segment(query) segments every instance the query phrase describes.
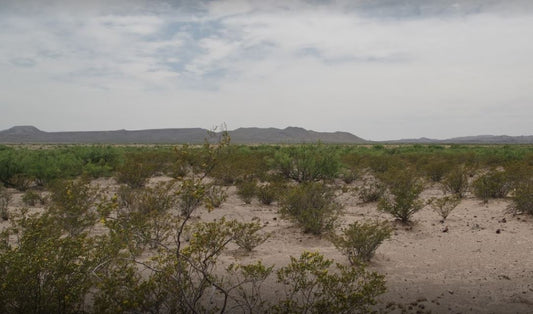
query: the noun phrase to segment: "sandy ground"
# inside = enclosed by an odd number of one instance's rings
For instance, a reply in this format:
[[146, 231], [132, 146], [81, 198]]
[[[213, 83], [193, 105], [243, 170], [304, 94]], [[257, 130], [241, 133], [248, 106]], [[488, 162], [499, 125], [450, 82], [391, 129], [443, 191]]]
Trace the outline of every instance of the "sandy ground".
[[[342, 218], [344, 225], [356, 221], [378, 219], [391, 221], [395, 229], [393, 236], [380, 246], [368, 268], [386, 275], [387, 292], [380, 297], [380, 303], [375, 309], [379, 311], [397, 313], [511, 313], [533, 313], [533, 217], [522, 215], [514, 216], [507, 211], [509, 200], [491, 200], [487, 205], [468, 195], [442, 224], [439, 215], [427, 206], [413, 216], [414, 223], [410, 228], [396, 223], [389, 215], [378, 212], [376, 203], [363, 204], [350, 192], [343, 193], [339, 192], [338, 200], [345, 206]], [[322, 238], [302, 233], [292, 222], [282, 219], [278, 213], [278, 207], [275, 203], [269, 206], [263, 205], [256, 200], [247, 206], [236, 196], [234, 187], [230, 187], [228, 200], [220, 207], [211, 212], [201, 209], [196, 213], [203, 220], [209, 221], [223, 217], [245, 221], [258, 217], [264, 226], [264, 232], [271, 232], [271, 237], [249, 254], [245, 254], [234, 247], [230, 247], [221, 260], [224, 265], [235, 262], [244, 264], [261, 260], [267, 265], [283, 266], [289, 261], [289, 256], [299, 256], [302, 251], [319, 251], [329, 258], [348, 265], [346, 257], [339, 253], [330, 242]], [[442, 195], [438, 187], [428, 187], [423, 194], [423, 198]], [[20, 194], [15, 194], [10, 209], [14, 211], [23, 206]], [[268, 291], [266, 295], [275, 298], [276, 289], [272, 283], [266, 285]], [[99, 184], [113, 188], [113, 180], [99, 180]], [[2, 221], [0, 230], [7, 224]], [[157, 177], [154, 181], [165, 180]]]

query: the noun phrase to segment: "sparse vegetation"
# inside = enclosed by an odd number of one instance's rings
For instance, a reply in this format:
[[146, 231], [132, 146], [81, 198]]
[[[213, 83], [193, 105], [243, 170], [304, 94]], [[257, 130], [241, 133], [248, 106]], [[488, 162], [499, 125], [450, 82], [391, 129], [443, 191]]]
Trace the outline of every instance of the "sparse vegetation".
[[445, 196], [441, 198], [434, 198], [430, 199], [429, 203], [435, 212], [441, 216], [442, 220], [446, 220], [450, 213], [460, 204], [461, 200], [458, 195], [454, 195], [450, 196]]
[[370, 306], [376, 303], [375, 297], [385, 292], [385, 284], [384, 277], [374, 272], [369, 272], [361, 265], [347, 267], [340, 264], [334, 264], [332, 260], [327, 259], [322, 255], [316, 252], [303, 252], [299, 258], [291, 257], [290, 263], [277, 271], [278, 281], [285, 285], [285, 298], [273, 307], [275, 313], [365, 313], [370, 311]]
[[0, 186], [0, 218], [3, 220], [8, 220], [9, 218], [9, 214], [8, 209], [9, 203], [12, 197], [10, 192], [5, 189], [4, 187]]
[[[207, 141], [203, 146], [155, 147], [83, 146], [66, 146], [32, 148], [12, 146], [0, 147], [0, 216], [4, 220], [0, 234], [0, 313], [40, 313], [227, 312], [367, 312], [385, 290], [383, 276], [365, 270], [362, 262], [370, 261], [380, 244], [391, 236], [390, 225], [378, 222], [358, 222], [349, 224], [336, 235], [332, 234], [339, 222], [344, 195], [335, 196], [333, 186], [341, 180], [354, 185], [340, 184], [348, 188], [359, 186], [358, 195], [362, 202], [380, 201], [378, 207], [406, 224], [423, 205], [420, 196], [423, 187], [422, 176], [433, 182], [440, 182], [448, 195], [431, 200], [430, 206], [445, 220], [468, 190], [469, 176], [473, 176], [472, 192], [482, 199], [509, 196], [510, 209], [515, 213], [533, 214], [533, 192], [530, 167], [533, 163], [533, 148], [528, 146], [501, 147], [408, 145], [344, 146], [325, 145], [261, 146], [229, 146], [229, 138], [222, 136], [217, 143]], [[298, 257], [291, 257], [289, 264], [264, 266], [261, 261], [220, 267], [227, 257], [240, 258], [238, 247], [250, 254], [244, 258], [256, 258], [262, 250], [253, 251], [274, 235], [263, 231], [285, 224], [274, 213], [277, 207], [258, 207], [271, 215], [268, 220], [237, 221], [224, 217], [225, 212], [208, 212], [226, 201], [228, 188], [220, 185], [238, 185], [239, 191], [245, 191], [240, 182], [253, 182], [245, 195], [250, 200], [255, 196], [263, 205], [277, 201], [283, 217], [291, 218], [306, 233], [331, 236], [332, 242], [350, 260], [351, 266], [338, 265], [318, 253], [305, 252]], [[272, 274], [277, 275], [277, 282], [268, 282], [280, 285], [275, 304], [264, 298], [264, 283]], [[110, 190], [99, 190], [99, 184], [114, 180], [88, 180], [114, 174], [122, 185], [111, 183]], [[164, 174], [176, 177], [165, 184], [149, 178]], [[315, 237], [298, 233], [291, 241], [320, 240]], [[258, 208], [246, 207], [252, 217]], [[27, 208], [19, 208], [21, 196]]]
[[250, 204], [255, 196], [256, 194], [257, 188], [257, 184], [255, 180], [246, 180], [237, 184], [237, 194], [242, 201], [246, 204]]
[[459, 166], [452, 170], [451, 170], [449, 174], [444, 178], [443, 183], [445, 190], [446, 191], [456, 195], [462, 199], [467, 191], [469, 186], [468, 179], [468, 175], [466, 170], [464, 166]]
[[513, 197], [512, 198], [510, 208], [513, 212], [518, 213], [523, 213], [533, 215], [533, 178], [529, 178], [529, 179], [522, 182], [515, 188]]
[[241, 248], [249, 252], [259, 245], [265, 242], [270, 236], [269, 234], [264, 234], [258, 233], [262, 228], [258, 218], [249, 223], [233, 222], [232, 227], [233, 236], [236, 244]]
[[358, 190], [358, 196], [360, 200], [364, 203], [376, 202], [377, 201], [381, 198], [382, 198], [386, 190], [383, 184], [376, 180], [374, 181], [366, 181], [362, 187]]
[[336, 226], [341, 208], [341, 205], [335, 201], [333, 191], [323, 183], [312, 182], [308, 182], [293, 187], [288, 190], [282, 201], [281, 213], [297, 222], [302, 227], [304, 232], [319, 235], [330, 231]]
[[491, 198], [505, 198], [511, 189], [511, 184], [508, 179], [505, 172], [501, 171], [492, 170], [487, 173], [482, 175], [476, 179], [473, 183], [473, 188], [475, 196], [481, 199], [486, 203]]
[[423, 202], [418, 198], [423, 189], [423, 185], [419, 178], [413, 172], [408, 169], [391, 172], [383, 179], [387, 187], [388, 193], [383, 196], [379, 202], [378, 209], [389, 213], [403, 223], [406, 224], [411, 221], [411, 216], [423, 207]]
[[363, 262], [367, 262], [371, 260], [379, 246], [385, 240], [391, 237], [392, 229], [386, 222], [364, 222], [363, 223], [355, 222], [351, 224], [347, 227], [342, 229], [342, 234], [333, 236], [333, 242], [337, 249], [343, 253], [348, 259], [352, 265], [357, 265]]

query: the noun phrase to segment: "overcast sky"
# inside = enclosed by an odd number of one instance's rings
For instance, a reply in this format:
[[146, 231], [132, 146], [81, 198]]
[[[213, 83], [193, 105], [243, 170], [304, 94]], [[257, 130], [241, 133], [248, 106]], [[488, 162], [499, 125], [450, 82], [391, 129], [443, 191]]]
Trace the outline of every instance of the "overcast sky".
[[0, 130], [16, 125], [33, 125], [45, 131], [139, 129], [197, 127], [209, 128], [224, 123], [231, 129], [250, 126], [283, 128], [297, 126], [318, 131], [347, 131], [366, 139], [377, 140], [420, 137], [441, 138], [484, 134], [533, 135], [533, 0], [384, 0], [294, 1], [238, 0], [218, 1], [94, 0], [90, 1], [0, 0]]

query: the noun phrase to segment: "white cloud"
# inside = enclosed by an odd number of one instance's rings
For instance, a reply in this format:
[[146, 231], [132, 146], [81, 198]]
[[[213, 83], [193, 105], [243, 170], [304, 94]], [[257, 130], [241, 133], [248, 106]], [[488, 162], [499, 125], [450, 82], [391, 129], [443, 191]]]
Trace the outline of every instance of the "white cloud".
[[[157, 2], [155, 7], [139, 0], [122, 12], [118, 0], [110, 6], [100, 4], [71, 15], [72, 9], [50, 9], [47, 13], [27, 15], [0, 10], [0, 106], [5, 113], [0, 118], [0, 129], [23, 123], [50, 129], [101, 129], [209, 126], [225, 121], [231, 129], [243, 126], [283, 127], [293, 125], [320, 130], [345, 130], [370, 139], [409, 137], [445, 137], [482, 133], [530, 134], [527, 118], [533, 115], [532, 101], [533, 69], [533, 19], [531, 14], [510, 14], [481, 13], [443, 16], [436, 14], [414, 18], [386, 18], [369, 15], [374, 9], [360, 9], [362, 1], [347, 11], [345, 3], [334, 5], [299, 2], [232, 1], [207, 3], [190, 12], [172, 3]], [[443, 0], [440, 5], [453, 5]]]

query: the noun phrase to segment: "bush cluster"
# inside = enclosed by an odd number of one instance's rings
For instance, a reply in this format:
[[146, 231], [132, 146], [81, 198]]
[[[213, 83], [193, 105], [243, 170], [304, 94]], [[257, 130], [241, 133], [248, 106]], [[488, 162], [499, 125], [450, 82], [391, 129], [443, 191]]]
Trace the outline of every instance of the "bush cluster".
[[319, 235], [333, 230], [337, 223], [342, 206], [336, 201], [332, 189], [322, 183], [312, 182], [300, 184], [289, 189], [281, 202], [281, 213], [297, 222], [302, 227], [304, 232]]

